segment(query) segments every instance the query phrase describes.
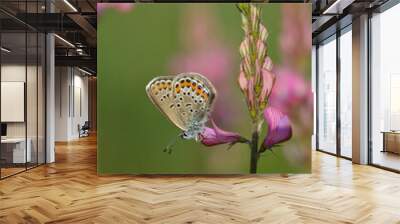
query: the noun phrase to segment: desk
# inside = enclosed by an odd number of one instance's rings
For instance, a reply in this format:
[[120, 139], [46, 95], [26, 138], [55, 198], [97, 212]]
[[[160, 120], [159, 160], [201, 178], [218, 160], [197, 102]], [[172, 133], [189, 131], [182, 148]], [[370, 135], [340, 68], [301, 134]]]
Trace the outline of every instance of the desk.
[[26, 139], [28, 144], [27, 143], [26, 152], [25, 149], [25, 138], [4, 138], [6, 139], [1, 139], [2, 151], [2, 159], [6, 159], [6, 163], [20, 163], [31, 162], [31, 140], [30, 138]]
[[385, 131], [380, 133], [383, 133], [383, 148], [382, 152], [390, 152], [398, 154], [400, 154], [400, 132], [388, 131]]

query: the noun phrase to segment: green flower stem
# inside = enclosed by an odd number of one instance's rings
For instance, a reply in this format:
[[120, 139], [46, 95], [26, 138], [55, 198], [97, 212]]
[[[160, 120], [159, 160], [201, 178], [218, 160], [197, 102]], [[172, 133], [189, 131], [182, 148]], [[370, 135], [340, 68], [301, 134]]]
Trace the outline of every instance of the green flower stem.
[[257, 173], [257, 169], [259, 157], [258, 145], [260, 130], [262, 122], [258, 119], [254, 122], [253, 123], [253, 128], [251, 141], [249, 145], [250, 147], [250, 173], [252, 174]]
[[259, 134], [256, 132], [255, 131], [252, 135], [252, 142], [250, 145], [251, 152], [250, 157], [250, 173], [253, 174], [257, 173], [258, 158], [259, 156], [258, 151], [257, 153], [258, 147], [258, 142]]

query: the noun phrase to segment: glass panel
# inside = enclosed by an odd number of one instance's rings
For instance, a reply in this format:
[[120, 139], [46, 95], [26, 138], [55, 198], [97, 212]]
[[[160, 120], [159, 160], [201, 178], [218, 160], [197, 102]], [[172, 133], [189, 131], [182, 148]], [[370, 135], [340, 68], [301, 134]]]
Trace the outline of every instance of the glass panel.
[[326, 43], [319, 46], [318, 51], [318, 120], [318, 149], [332, 153], [336, 153], [336, 40], [334, 36], [332, 40]]
[[[26, 102], [27, 106], [26, 110], [27, 112], [27, 138], [28, 150], [30, 147], [31, 155], [30, 153], [31, 159], [27, 164], [28, 168], [32, 167], [37, 166], [38, 161], [38, 147], [37, 138], [38, 126], [37, 122], [38, 110], [37, 106], [38, 102], [37, 97], [38, 99], [37, 79], [38, 81], [38, 66], [37, 68], [38, 60], [38, 33], [34, 30], [28, 29], [27, 32], [27, 81], [26, 79], [27, 92], [26, 96], [27, 96]], [[38, 13], [38, 6], [37, 1], [32, 1], [27, 3], [26, 13]], [[37, 23], [39, 21], [32, 21], [33, 23]]]
[[352, 34], [351, 30], [341, 35], [340, 40], [340, 98], [340, 110], [341, 132], [341, 155], [347, 157], [352, 158]]
[[26, 150], [26, 132], [25, 105], [26, 83], [26, 32], [19, 33], [1, 33], [1, 44], [4, 50], [1, 50], [1, 122], [2, 126], [1, 153], [1, 168], [2, 178], [25, 170], [26, 162], [31, 160], [31, 152], [28, 144], [28, 150]]
[[371, 119], [372, 123], [371, 127], [372, 141], [372, 163], [393, 169], [400, 170], [400, 107], [398, 98], [400, 94], [400, 64], [398, 60], [398, 52], [400, 52], [400, 45], [398, 41], [400, 38], [400, 33], [392, 27], [397, 27], [400, 20], [400, 5], [397, 5], [392, 8], [380, 14], [374, 15], [371, 20], [372, 30], [372, 63], [371, 86], [372, 90], [371, 105]]
[[37, 123], [37, 99], [38, 91], [37, 87], [38, 71], [37, 65], [38, 61], [37, 52], [38, 39], [36, 31], [27, 33], [28, 42], [27, 69], [27, 97], [26, 101], [27, 105], [27, 135], [28, 149], [30, 146], [30, 155], [31, 157], [28, 163], [28, 168], [33, 167], [37, 165], [37, 160], [38, 156], [37, 151], [38, 150], [37, 137], [38, 128]]
[[[0, 60], [1, 66], [1, 108], [1, 128], [2, 140], [0, 146], [0, 177], [2, 178], [16, 173], [45, 162], [45, 71], [44, 67], [45, 63], [45, 35], [36, 31], [27, 26], [22, 22], [12, 18], [0, 11], [0, 24], [1, 56]], [[0, 7], [14, 14], [23, 13], [43, 13], [45, 10], [45, 0], [38, 1], [0, 1]]]
[[[313, 102], [317, 102], [316, 99], [316, 78], [317, 70], [316, 72], [317, 67], [316, 58], [316, 47], [314, 44], [312, 47], [312, 86], [313, 98]], [[314, 103], [313, 108], [313, 127], [312, 146], [312, 150], [315, 150], [316, 148], [316, 120], [316, 103]]]
[[45, 61], [46, 57], [45, 50], [45, 35], [40, 33], [38, 36], [39, 40], [38, 51], [38, 103], [38, 163], [41, 164], [45, 163]]

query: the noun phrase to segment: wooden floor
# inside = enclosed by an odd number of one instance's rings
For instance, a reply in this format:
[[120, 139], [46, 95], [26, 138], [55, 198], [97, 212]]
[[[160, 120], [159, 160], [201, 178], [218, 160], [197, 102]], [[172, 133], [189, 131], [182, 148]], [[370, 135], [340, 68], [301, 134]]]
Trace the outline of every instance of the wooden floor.
[[382, 152], [378, 150], [375, 150], [373, 156], [373, 160], [374, 164], [380, 165], [382, 166], [391, 168], [396, 170], [400, 170], [400, 154], [397, 154], [389, 152]]
[[96, 138], [86, 138], [85, 140], [57, 146], [57, 163], [37, 168], [0, 181], [0, 223], [158, 223], [318, 223], [400, 223], [400, 175], [368, 166], [353, 165], [348, 161], [318, 152], [313, 152], [313, 175], [291, 175], [285, 178], [279, 175], [263, 176], [218, 176], [206, 177], [190, 176], [186, 177], [134, 176], [122, 176], [100, 177], [96, 175]]
[[26, 170], [24, 166], [23, 168], [1, 168], [1, 173], [2, 177], [6, 177], [12, 175]]

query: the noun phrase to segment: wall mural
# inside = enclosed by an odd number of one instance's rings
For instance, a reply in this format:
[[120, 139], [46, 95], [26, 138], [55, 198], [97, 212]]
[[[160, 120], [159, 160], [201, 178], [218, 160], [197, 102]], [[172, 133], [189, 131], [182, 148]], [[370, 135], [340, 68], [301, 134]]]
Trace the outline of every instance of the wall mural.
[[311, 4], [251, 4], [247, 3], [233, 4], [200, 4], [98, 3], [98, 170], [99, 174], [225, 174], [248, 173], [308, 173], [311, 167], [311, 139], [313, 124], [313, 96], [311, 89]]

